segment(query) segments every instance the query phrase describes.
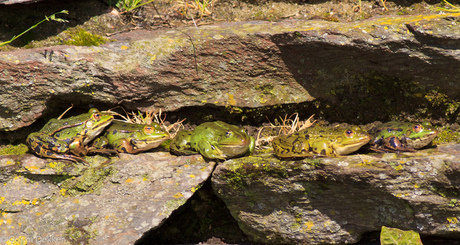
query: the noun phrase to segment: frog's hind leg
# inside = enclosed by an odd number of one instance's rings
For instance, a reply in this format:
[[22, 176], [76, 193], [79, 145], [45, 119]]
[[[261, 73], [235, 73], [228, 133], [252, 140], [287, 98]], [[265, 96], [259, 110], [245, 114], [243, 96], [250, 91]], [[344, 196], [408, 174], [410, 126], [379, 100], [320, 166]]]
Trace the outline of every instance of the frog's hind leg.
[[106, 154], [108, 155], [117, 154], [118, 157], [120, 157], [119, 153], [117, 150], [113, 149], [108, 140], [105, 136], [101, 136], [101, 137], [96, 138], [91, 145], [92, 146], [87, 147], [87, 153], [91, 154], [92, 153]]
[[390, 137], [387, 143], [389, 148], [390, 148], [396, 152], [404, 152], [402, 151], [409, 152], [414, 152], [415, 150], [405, 145], [405, 139], [402, 140], [402, 141], [395, 137]]
[[117, 152], [133, 154], [137, 154], [138, 153], [142, 151], [138, 149], [137, 149], [132, 145], [130, 141], [124, 138], [116, 140], [113, 143], [112, 141], [112, 146]]
[[88, 165], [88, 162], [82, 158], [73, 155], [65, 154], [53, 154], [52, 151], [50, 155], [49, 153], [46, 157], [56, 159], [67, 160], [72, 161], [76, 163], [80, 163], [81, 162], [85, 164], [86, 165]]

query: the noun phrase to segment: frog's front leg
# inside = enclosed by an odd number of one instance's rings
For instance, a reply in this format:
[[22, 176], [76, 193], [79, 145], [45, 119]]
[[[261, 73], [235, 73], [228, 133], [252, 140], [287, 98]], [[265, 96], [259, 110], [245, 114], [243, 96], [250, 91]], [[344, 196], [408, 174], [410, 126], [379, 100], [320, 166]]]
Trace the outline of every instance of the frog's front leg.
[[98, 136], [93, 142], [90, 147], [87, 148], [87, 152], [90, 153], [95, 153], [110, 154], [114, 154], [114, 153], [118, 154], [118, 151], [115, 150], [111, 148], [111, 146], [107, 137], [103, 136]]
[[225, 160], [225, 156], [223, 154], [221, 150], [216, 147], [211, 143], [210, 142], [205, 140], [200, 140], [194, 147], [192, 144], [192, 147], [199, 151], [203, 156], [209, 159], [216, 159]]
[[70, 152], [78, 156], [82, 157], [87, 155], [88, 151], [88, 149], [83, 144], [83, 138], [81, 137], [77, 137], [75, 138], [74, 138], [70, 141], [69, 146]]
[[59, 140], [47, 134], [38, 132], [30, 134], [27, 138], [26, 142], [33, 153], [39, 156], [50, 158], [62, 159], [69, 160], [77, 162], [79, 161], [86, 162], [85, 160], [76, 156], [64, 153], [68, 153], [70, 149], [68, 144], [64, 141]]
[[401, 151], [414, 151], [414, 149], [408, 147], [403, 144], [397, 137], [393, 136], [384, 140], [384, 146], [389, 149], [391, 149], [398, 152]]

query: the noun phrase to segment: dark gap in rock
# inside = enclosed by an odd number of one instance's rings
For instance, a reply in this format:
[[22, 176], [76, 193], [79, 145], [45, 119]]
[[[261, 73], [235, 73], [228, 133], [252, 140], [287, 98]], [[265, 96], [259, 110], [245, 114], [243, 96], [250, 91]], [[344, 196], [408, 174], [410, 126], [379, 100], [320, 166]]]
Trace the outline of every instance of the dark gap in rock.
[[69, 108], [73, 106], [71, 109], [64, 114], [63, 118], [79, 115], [88, 112], [92, 108], [96, 108], [101, 111], [110, 109], [116, 106], [116, 105], [98, 101], [93, 99], [90, 95], [86, 95], [78, 93], [71, 93], [57, 96], [52, 96], [48, 101], [47, 100], [45, 114], [42, 116], [49, 119], [45, 121], [47, 121], [51, 118], [57, 118]]
[[423, 245], [456, 245], [460, 244], [460, 240], [459, 239], [455, 239], [443, 238], [436, 236], [431, 236], [421, 235], [421, 238]]
[[181, 207], [172, 213], [170, 217], [158, 228], [145, 233], [144, 236], [135, 243], [137, 245], [160, 244], [178, 244], [197, 243], [207, 241], [210, 243], [223, 243], [252, 244], [238, 226], [237, 222], [231, 215], [224, 202], [214, 194], [210, 179], [208, 179], [198, 191]]
[[362, 237], [359, 242], [358, 242], [353, 245], [380, 245], [380, 231], [371, 231], [363, 234]]

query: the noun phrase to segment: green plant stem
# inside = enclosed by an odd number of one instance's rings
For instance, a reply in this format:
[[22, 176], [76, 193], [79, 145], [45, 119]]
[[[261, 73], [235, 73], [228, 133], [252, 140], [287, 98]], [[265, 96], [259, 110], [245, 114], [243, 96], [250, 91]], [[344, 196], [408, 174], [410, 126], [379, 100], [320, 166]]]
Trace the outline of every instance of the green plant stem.
[[453, 8], [454, 9], [448, 9], [440, 7], [437, 7], [436, 10], [438, 11], [442, 11], [447, 12], [456, 13], [460, 12], [460, 8], [452, 4], [445, 0], [442, 1], [444, 2], [449, 6]]
[[12, 36], [14, 37], [8, 41], [7, 41], [0, 43], [0, 47], [10, 43], [12, 42], [29, 31], [35, 28], [39, 25], [45, 21], [53, 20], [55, 21], [62, 22], [66, 22], [68, 21], [58, 18], [55, 17], [56, 14], [68, 14], [68, 11], [66, 10], [62, 10], [62, 11], [55, 13], [49, 16], [45, 16], [45, 17], [46, 18], [32, 26], [20, 34], [16, 36]]

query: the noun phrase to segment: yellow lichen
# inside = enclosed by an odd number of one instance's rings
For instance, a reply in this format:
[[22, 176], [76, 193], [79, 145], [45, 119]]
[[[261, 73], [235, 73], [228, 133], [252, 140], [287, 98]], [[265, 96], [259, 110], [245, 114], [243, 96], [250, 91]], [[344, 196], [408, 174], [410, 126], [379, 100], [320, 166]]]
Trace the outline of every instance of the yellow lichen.
[[27, 238], [24, 236], [20, 236], [18, 237], [12, 237], [7, 241], [6, 242], [7, 245], [26, 245], [27, 243]]
[[179, 198], [183, 197], [183, 194], [179, 192], [180, 193], [176, 193], [175, 195], [172, 196], [175, 198]]
[[36, 205], [39, 201], [38, 198], [34, 198], [31, 203], [32, 205]]
[[233, 95], [228, 93], [227, 94], [228, 98], [228, 102], [231, 106], [235, 106], [236, 104], [236, 100], [235, 100]]
[[448, 220], [449, 224], [458, 224], [458, 220], [457, 217], [447, 217], [447, 222]]
[[311, 221], [307, 221], [309, 222], [305, 222], [304, 225], [305, 226], [306, 226], [307, 231], [311, 231], [313, 226], [314, 226], [314, 223]]

